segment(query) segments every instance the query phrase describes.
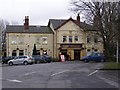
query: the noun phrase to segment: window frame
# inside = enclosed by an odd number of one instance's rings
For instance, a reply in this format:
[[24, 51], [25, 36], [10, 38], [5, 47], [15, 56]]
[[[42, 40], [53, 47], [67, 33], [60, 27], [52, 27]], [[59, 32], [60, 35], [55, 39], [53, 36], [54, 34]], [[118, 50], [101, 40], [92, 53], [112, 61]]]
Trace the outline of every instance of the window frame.
[[69, 36], [69, 43], [72, 43], [73, 41], [73, 36]]
[[[48, 44], [48, 37], [42, 37], [42, 44]], [[46, 39], [45, 41], [43, 40]]]

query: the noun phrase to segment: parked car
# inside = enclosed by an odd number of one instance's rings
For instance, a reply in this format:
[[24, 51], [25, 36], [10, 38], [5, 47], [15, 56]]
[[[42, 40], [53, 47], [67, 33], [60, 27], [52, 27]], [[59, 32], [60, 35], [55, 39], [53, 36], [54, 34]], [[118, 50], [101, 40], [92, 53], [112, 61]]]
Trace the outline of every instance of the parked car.
[[52, 61], [52, 57], [47, 55], [43, 55], [42, 57], [44, 61], [45, 60], [48, 64], [49, 63]]
[[104, 57], [103, 53], [92, 53], [91, 55], [83, 57], [82, 60], [82, 61], [87, 62], [92, 61], [101, 62], [105, 62], [105, 55]]
[[39, 55], [33, 55], [32, 57], [34, 58], [35, 62], [35, 64], [44, 63], [45, 62], [43, 58], [43, 56]]
[[36, 61], [33, 60], [35, 59], [30, 56], [18, 56], [13, 59], [8, 61], [8, 63], [10, 66], [16, 64], [24, 64], [25, 65], [32, 64]]
[[47, 55], [34, 55], [32, 56], [35, 60], [36, 65], [38, 63], [50, 63], [52, 61], [52, 57], [51, 57]]
[[14, 59], [16, 57], [14, 56], [10, 56], [6, 57], [2, 57], [2, 64], [7, 64], [9, 60]]

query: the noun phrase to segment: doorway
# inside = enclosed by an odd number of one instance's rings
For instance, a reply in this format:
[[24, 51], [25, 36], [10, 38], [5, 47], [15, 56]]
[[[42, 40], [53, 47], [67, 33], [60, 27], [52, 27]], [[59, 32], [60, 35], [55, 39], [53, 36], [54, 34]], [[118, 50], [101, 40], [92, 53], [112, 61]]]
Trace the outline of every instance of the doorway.
[[61, 54], [66, 56], [67, 54], [67, 49], [64, 49], [60, 50]]
[[80, 60], [80, 51], [82, 50], [74, 50], [74, 60]]

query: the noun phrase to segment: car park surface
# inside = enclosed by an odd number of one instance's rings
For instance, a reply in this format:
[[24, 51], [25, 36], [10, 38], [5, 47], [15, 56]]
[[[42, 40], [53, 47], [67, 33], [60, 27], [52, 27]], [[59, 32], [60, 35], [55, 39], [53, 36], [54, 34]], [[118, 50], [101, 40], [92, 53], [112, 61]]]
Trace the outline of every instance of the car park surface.
[[[101, 90], [106, 90], [106, 88], [112, 88], [118, 88], [118, 84], [117, 80], [120, 78], [116, 77], [113, 79], [105, 78], [108, 77], [109, 77], [101, 71], [98, 70], [103, 67], [103, 63], [98, 63], [94, 62], [86, 63], [79, 61], [69, 61], [67, 62], [63, 62], [45, 63], [41, 64], [25, 65], [21, 65], [10, 67], [10, 66], [2, 68], [2, 87], [5, 88], [87, 88], [91, 89], [96, 88], [105, 88]], [[114, 78], [112, 77], [111, 77], [109, 78]]]

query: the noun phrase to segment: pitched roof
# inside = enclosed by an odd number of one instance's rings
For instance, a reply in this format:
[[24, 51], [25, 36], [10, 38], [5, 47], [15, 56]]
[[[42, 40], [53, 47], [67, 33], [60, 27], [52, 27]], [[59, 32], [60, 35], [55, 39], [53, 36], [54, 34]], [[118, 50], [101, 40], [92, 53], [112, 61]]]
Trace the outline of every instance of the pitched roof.
[[53, 25], [54, 30], [55, 29], [60, 26], [60, 25], [66, 21], [66, 19], [49, 19], [49, 20]]
[[89, 31], [94, 31], [95, 30], [92, 25], [90, 25], [84, 22], [80, 22], [80, 24], [77, 22], [78, 21], [71, 18], [67, 19], [50, 19], [49, 21], [52, 23], [53, 27], [55, 30], [59, 28], [65, 24], [69, 21], [73, 21], [75, 24], [84, 29], [88, 31], [91, 30]]
[[22, 25], [8, 25], [6, 28], [6, 33], [53, 33], [52, 29], [50, 27], [46, 26], [29, 26], [29, 30], [24, 30], [24, 26]]

